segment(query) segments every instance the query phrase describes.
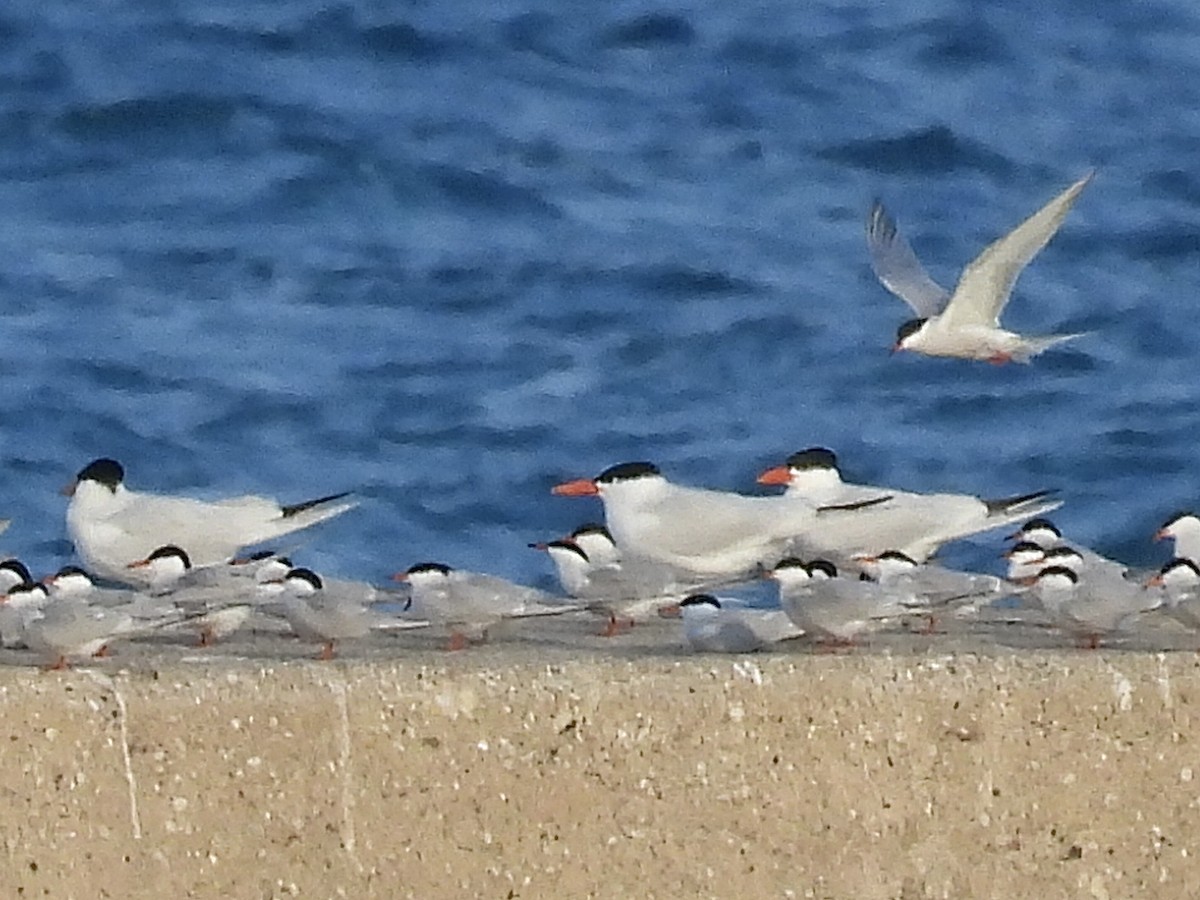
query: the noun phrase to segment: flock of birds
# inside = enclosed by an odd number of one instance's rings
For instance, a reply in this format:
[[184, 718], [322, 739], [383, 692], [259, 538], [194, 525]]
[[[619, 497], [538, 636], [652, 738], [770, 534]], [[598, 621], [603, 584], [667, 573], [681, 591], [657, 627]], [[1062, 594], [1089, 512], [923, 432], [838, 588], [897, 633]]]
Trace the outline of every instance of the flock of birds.
[[[1066, 540], [1044, 516], [1062, 503], [1045, 490], [996, 500], [961, 494], [927, 494], [845, 483], [832, 451], [812, 447], [759, 474], [758, 483], [785, 487], [777, 496], [754, 496], [673, 484], [650, 462], [613, 465], [597, 476], [560, 483], [551, 492], [566, 497], [595, 496], [603, 502], [606, 524], [586, 523], [565, 537], [529, 545], [548, 554], [558, 573], [561, 595], [436, 562], [420, 562], [395, 575], [395, 587], [328, 579], [272, 550], [238, 554], [346, 512], [357, 504], [343, 493], [288, 506], [254, 495], [213, 502], [130, 490], [120, 464], [108, 458], [89, 463], [68, 488], [67, 528], [83, 566], [71, 564], [37, 581], [19, 558], [0, 561], [0, 639], [5, 647], [25, 647], [37, 652], [50, 669], [106, 652], [114, 642], [189, 629], [207, 646], [267, 618], [286, 622], [299, 639], [321, 644], [320, 659], [332, 659], [337, 643], [363, 638], [371, 632], [434, 627], [448, 633], [450, 650], [485, 640], [489, 629], [504, 620], [582, 613], [604, 616], [604, 635], [613, 636], [648, 618], [679, 615], [688, 644], [701, 651], [744, 653], [800, 637], [826, 648], [848, 647], [876, 631], [909, 627], [916, 616], [932, 631], [939, 617], [990, 616], [990, 621], [1032, 621], [1067, 632], [1091, 647], [1130, 628], [1143, 615], [1165, 613], [1187, 629], [1200, 630], [1200, 517], [1185, 513], [1172, 518], [1156, 535], [1174, 540], [1176, 557], [1149, 577]], [[1016, 524], [1005, 577], [951, 570], [931, 559], [949, 541]], [[765, 580], [777, 585], [778, 607], [756, 606], [733, 589]]]
[[[600, 498], [606, 522], [583, 525], [565, 537], [530, 545], [550, 555], [563, 590], [562, 595], [430, 561], [396, 574], [394, 588], [325, 578], [276, 552], [240, 553], [347, 512], [357, 503], [345, 493], [291, 505], [252, 495], [213, 502], [129, 490], [120, 463], [99, 458], [82, 469], [68, 490], [67, 528], [80, 561], [38, 581], [18, 558], [0, 561], [0, 639], [4, 646], [34, 649], [51, 668], [106, 651], [113, 641], [190, 628], [208, 645], [266, 617], [286, 621], [299, 638], [321, 644], [321, 658], [331, 658], [338, 643], [362, 638], [373, 630], [441, 628], [455, 650], [482, 639], [501, 620], [581, 613], [600, 613], [611, 636], [648, 617], [679, 614], [688, 643], [700, 651], [749, 652], [800, 636], [824, 647], [850, 646], [867, 635], [922, 619], [932, 632], [939, 617], [993, 616], [993, 621], [1037, 621], [1095, 647], [1149, 615], [1168, 616], [1184, 628], [1200, 631], [1200, 517], [1185, 512], [1165, 523], [1156, 537], [1174, 540], [1175, 557], [1155, 573], [1139, 573], [1065, 539], [1045, 516], [1062, 503], [1047, 490], [990, 500], [966, 494], [926, 494], [844, 482], [832, 451], [811, 447], [758, 475], [758, 483], [785, 488], [775, 496], [750, 496], [671, 483], [652, 462], [630, 462], [552, 488], [558, 496]], [[894, 349], [997, 363], [1024, 362], [1077, 334], [1030, 337], [1003, 329], [998, 320], [1020, 272], [1049, 241], [1093, 176], [1089, 172], [967, 265], [953, 293], [932, 281], [882, 205], [875, 203], [867, 220], [871, 264], [883, 285], [906, 301], [919, 316], [900, 327]], [[932, 559], [947, 542], [1016, 524], [1005, 577], [949, 570]], [[730, 590], [767, 579], [777, 585], [778, 607], [756, 607]]]

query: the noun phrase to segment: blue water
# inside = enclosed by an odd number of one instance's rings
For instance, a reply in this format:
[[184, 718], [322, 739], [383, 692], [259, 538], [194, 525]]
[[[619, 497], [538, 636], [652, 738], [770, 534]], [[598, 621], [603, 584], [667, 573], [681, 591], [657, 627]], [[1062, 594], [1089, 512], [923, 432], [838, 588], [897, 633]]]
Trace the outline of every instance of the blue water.
[[[524, 546], [599, 515], [599, 505], [549, 496], [550, 485], [629, 459], [653, 459], [676, 481], [752, 492], [757, 471], [813, 443], [837, 449], [850, 477], [909, 488], [1001, 495], [1055, 486], [1068, 501], [1057, 517], [1069, 534], [1136, 563], [1165, 558], [1148, 536], [1175, 509], [1200, 505], [1200, 9], [1190, 0], [1163, 2], [780, 2], [572, 3], [519, 0], [342, 3], [179, 0], [170, 3], [8, 0], [0, 13], [0, 515], [14, 518], [3, 547], [48, 570], [69, 557], [59, 487], [96, 455], [123, 460], [131, 487], [212, 496], [253, 490], [291, 500], [354, 487], [363, 507], [316, 532], [298, 555], [327, 573], [376, 579], [424, 558], [544, 583], [548, 561]], [[1005, 323], [1025, 331], [1093, 330], [1095, 334], [1020, 368], [888, 354], [907, 309], [874, 281], [865, 256], [862, 221], [873, 197], [883, 197], [936, 277], [948, 284], [976, 252], [1093, 166], [1099, 172], [1057, 237], [1022, 277]], [[991, 536], [956, 552], [985, 566], [1000, 544]]]

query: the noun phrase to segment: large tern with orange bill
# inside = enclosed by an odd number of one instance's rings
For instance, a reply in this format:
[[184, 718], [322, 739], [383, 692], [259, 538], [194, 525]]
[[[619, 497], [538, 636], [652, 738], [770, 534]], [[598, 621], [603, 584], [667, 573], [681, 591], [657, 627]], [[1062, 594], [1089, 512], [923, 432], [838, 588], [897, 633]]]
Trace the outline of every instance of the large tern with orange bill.
[[593, 478], [572, 480], [553, 487], [553, 493], [562, 496], [598, 496], [604, 504], [606, 523], [619, 548], [704, 578], [733, 579], [752, 577], [788, 553], [797, 542], [804, 544], [813, 531], [863, 514], [863, 510], [889, 501], [885, 494], [845, 504], [821, 505], [775, 497], [754, 497], [675, 484], [667, 480], [652, 462], [631, 462], [614, 465]]
[[942, 493], [927, 494], [843, 482], [835, 453], [825, 448], [814, 447], [790, 455], [784, 463], [767, 469], [757, 477], [760, 484], [785, 486], [783, 498], [810, 505], [851, 504], [883, 495], [891, 498], [886, 502], [864, 507], [858, 515], [823, 522], [820, 529], [810, 534], [808, 551], [847, 559], [856, 555], [875, 555], [891, 550], [899, 551], [919, 562], [930, 558], [944, 543], [1035, 517], [1060, 506], [1062, 501], [1051, 497], [1051, 491], [1039, 491], [1005, 498], [985, 499], [971, 495]]

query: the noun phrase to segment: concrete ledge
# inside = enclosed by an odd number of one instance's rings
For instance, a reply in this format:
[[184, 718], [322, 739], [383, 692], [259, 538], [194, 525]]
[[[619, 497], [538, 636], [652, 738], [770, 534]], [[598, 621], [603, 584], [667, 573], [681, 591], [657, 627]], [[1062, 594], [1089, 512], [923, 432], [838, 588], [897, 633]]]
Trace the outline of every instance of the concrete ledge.
[[1063, 652], [981, 655], [724, 657], [504, 664], [455, 658], [447, 662], [291, 663], [211, 667], [177, 665], [154, 672], [0, 670], [0, 790], [4, 798], [2, 883], [9, 897], [584, 897], [1192, 897], [1200, 895], [1200, 670], [1192, 653]]

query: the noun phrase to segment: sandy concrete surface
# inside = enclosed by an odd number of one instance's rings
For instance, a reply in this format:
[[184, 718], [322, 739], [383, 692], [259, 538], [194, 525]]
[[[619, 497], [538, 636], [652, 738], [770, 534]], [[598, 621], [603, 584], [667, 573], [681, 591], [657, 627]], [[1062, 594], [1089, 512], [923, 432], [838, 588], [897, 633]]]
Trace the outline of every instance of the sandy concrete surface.
[[948, 653], [929, 648], [909, 653], [555, 659], [428, 652], [390, 660], [183, 663], [42, 673], [27, 667], [0, 668], [0, 761], [4, 851], [0, 882], [7, 897], [894, 897], [1192, 897], [1200, 895], [1200, 673], [1194, 653], [1049, 650]]

